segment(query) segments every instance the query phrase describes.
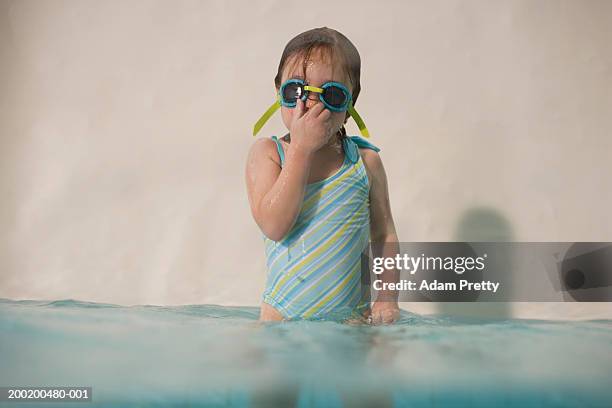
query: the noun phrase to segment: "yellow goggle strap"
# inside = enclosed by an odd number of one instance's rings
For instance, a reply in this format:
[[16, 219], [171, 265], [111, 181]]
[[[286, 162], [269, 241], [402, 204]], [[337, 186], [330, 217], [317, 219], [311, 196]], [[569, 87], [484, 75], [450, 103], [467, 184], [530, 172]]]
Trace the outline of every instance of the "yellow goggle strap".
[[323, 93], [324, 91], [324, 89], [308, 85], [306, 85], [305, 87], [304, 85], [304, 90], [309, 91], [311, 91], [317, 93]]
[[[261, 129], [273, 114], [281, 107], [280, 96], [266, 111], [255, 124], [253, 131], [253, 136], [255, 136]], [[354, 108], [351, 102], [350, 104], [349, 102], [348, 111], [350, 115], [356, 123], [361, 133], [364, 137], [368, 138], [370, 137], [369, 132], [362, 118]], [[320, 88], [307, 86], [308, 90], [317, 92], [323, 90]]]
[[280, 99], [280, 95], [277, 99], [267, 110], [254, 125], [253, 134], [253, 136], [255, 136], [274, 113], [280, 108], [281, 104]]
[[351, 101], [351, 103], [349, 103], [348, 111], [350, 115], [356, 123], [361, 133], [364, 137], [368, 138], [370, 137], [369, 132], [362, 118], [361, 117], [354, 108]]

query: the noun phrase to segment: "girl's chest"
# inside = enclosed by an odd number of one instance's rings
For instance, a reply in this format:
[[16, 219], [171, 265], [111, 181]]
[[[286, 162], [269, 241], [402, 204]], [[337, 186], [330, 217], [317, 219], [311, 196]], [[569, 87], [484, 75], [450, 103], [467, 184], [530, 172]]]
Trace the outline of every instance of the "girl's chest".
[[318, 183], [331, 178], [342, 170], [345, 163], [343, 157], [338, 157], [336, 158], [312, 160], [310, 172], [309, 177], [307, 183], [310, 184]]

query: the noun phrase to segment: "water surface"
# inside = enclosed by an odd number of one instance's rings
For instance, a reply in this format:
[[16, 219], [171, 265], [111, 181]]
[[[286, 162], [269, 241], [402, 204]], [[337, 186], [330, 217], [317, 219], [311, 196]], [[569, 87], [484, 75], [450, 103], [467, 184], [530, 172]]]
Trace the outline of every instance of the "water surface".
[[[149, 306], [124, 306], [68, 300], [50, 301], [16, 301], [0, 298], [0, 386], [92, 386], [93, 401], [89, 403], [69, 403], [68, 407], [276, 407], [350, 407], [357, 406], [398, 407], [477, 406], [535, 407], [612, 406], [612, 321], [557, 322], [536, 320], [467, 320], [425, 317], [403, 311], [398, 324], [390, 326], [354, 326], [328, 321], [308, 322], [258, 323], [259, 308], [194, 305], [171, 307]], [[58, 406], [64, 404], [12, 403], [3, 406]]]

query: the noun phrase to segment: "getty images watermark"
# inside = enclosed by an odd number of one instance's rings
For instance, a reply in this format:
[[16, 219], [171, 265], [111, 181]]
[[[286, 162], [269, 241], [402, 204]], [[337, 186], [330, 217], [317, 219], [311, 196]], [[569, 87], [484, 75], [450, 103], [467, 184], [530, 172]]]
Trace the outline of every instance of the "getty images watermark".
[[395, 292], [399, 301], [528, 301], [547, 302], [570, 301], [612, 301], [612, 243], [522, 242], [503, 243], [453, 242], [429, 242], [425, 243], [397, 243], [371, 244], [362, 260], [362, 282], [368, 285], [373, 294]]

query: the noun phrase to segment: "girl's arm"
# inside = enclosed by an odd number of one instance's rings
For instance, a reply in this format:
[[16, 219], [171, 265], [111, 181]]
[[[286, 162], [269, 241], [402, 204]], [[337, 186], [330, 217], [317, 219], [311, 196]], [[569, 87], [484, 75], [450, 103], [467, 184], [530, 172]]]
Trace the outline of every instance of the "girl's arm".
[[267, 237], [275, 241], [280, 241], [291, 230], [300, 212], [310, 171], [313, 156], [317, 150], [327, 143], [333, 133], [330, 122], [331, 114], [320, 101], [307, 109], [302, 100], [298, 98], [290, 123], [291, 143], [286, 155], [286, 161], [282, 168], [276, 160], [278, 156], [275, 143], [270, 139], [260, 139], [254, 143], [249, 153], [245, 172], [248, 196], [252, 214], [259, 227]]
[[310, 170], [312, 155], [308, 150], [297, 148], [291, 148], [286, 151], [285, 162], [283, 169], [277, 161], [278, 155], [275, 142], [270, 139], [259, 139], [254, 143], [249, 152], [245, 174], [249, 202], [252, 214], [258, 226], [267, 237], [275, 241], [280, 241], [290, 230], [294, 224], [300, 211]]
[[[386, 173], [381, 159], [378, 153], [370, 149], [360, 149], [370, 182], [370, 238], [374, 257], [387, 257], [394, 258], [399, 252], [398, 239], [390, 207]], [[372, 323], [391, 323], [399, 317], [399, 309], [397, 301], [398, 297], [398, 291], [379, 291], [372, 307]], [[390, 269], [383, 272], [379, 277], [385, 282], [398, 282], [399, 273], [396, 269]]]

